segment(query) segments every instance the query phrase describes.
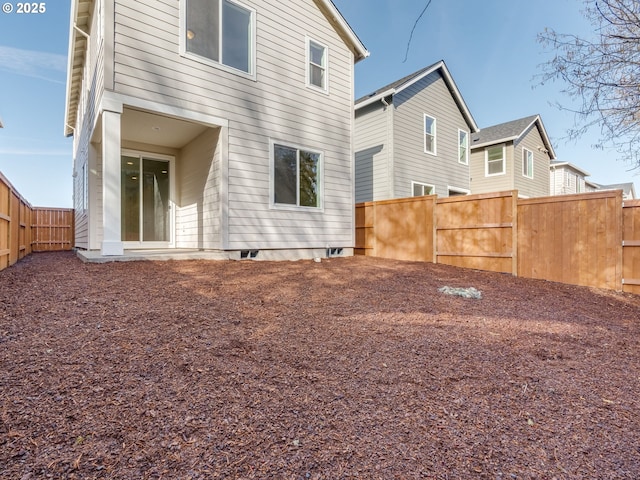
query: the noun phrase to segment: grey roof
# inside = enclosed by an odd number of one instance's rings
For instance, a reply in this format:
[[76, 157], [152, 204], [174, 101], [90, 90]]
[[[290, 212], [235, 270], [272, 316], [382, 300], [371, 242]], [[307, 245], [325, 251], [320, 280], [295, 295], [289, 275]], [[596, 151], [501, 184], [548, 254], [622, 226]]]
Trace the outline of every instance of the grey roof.
[[550, 163], [550, 167], [558, 167], [565, 166], [574, 170], [580, 173], [586, 177], [591, 175], [589, 172], [575, 165], [565, 161], [552, 160]]
[[427, 71], [432, 69], [442, 62], [437, 62], [429, 66], [421, 69], [396, 81], [382, 87], [369, 94], [359, 98], [355, 102], [355, 104], [361, 103], [384, 92], [391, 90], [397, 90], [406, 83], [410, 83], [414, 79], [420, 76]]
[[471, 136], [472, 144], [472, 149], [474, 144], [486, 144], [497, 143], [502, 141], [516, 139], [535, 121], [538, 115], [534, 115], [481, 129], [481, 130]]
[[439, 70], [453, 98], [464, 117], [472, 132], [476, 132], [479, 128], [466, 104], [443, 59], [440, 61], [419, 70], [396, 81], [382, 87], [371, 93], [356, 100], [354, 104], [356, 110], [365, 106], [379, 101], [389, 96], [395, 95], [419, 81], [433, 72]]
[[471, 135], [471, 149], [492, 145], [509, 141], [515, 141], [523, 135], [532, 124], [537, 123], [539, 131], [549, 155], [552, 160], [556, 158], [551, 142], [544, 127], [540, 114], [530, 116], [481, 129]]
[[634, 185], [631, 181], [627, 183], [613, 184], [606, 185], [600, 184], [596, 184], [600, 190], [623, 190], [625, 196], [631, 194], [634, 199], [635, 197], [635, 190]]

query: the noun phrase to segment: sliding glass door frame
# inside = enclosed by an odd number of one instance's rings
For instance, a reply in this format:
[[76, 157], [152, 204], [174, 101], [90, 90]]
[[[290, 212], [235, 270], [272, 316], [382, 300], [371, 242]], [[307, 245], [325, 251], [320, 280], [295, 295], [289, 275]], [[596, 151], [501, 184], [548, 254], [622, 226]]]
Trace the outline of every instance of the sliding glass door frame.
[[[125, 178], [121, 179], [122, 189], [121, 195], [122, 209], [122, 239], [125, 249], [152, 249], [175, 248], [175, 205], [174, 201], [175, 189], [175, 157], [166, 155], [135, 150], [128, 150], [122, 149], [120, 158], [129, 157], [133, 159], [138, 159], [138, 163], [142, 177], [138, 179], [139, 188], [137, 208], [139, 212], [138, 223], [138, 239], [130, 238], [136, 236], [134, 231], [133, 235], [127, 233], [125, 214], [125, 210], [132, 207], [135, 209], [136, 205], [126, 205], [128, 196], [125, 187]], [[163, 162], [168, 162], [169, 186], [167, 212], [168, 229], [169, 229], [166, 241], [148, 240], [145, 239], [145, 229], [144, 216], [145, 212], [144, 203], [144, 160]], [[122, 169], [120, 175], [124, 175]]]

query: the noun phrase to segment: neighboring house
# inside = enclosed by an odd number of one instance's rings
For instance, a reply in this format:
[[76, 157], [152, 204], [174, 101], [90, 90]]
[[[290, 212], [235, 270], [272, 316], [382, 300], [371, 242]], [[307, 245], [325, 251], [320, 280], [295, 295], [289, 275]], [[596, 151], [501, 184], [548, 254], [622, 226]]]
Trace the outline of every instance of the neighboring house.
[[561, 195], [583, 193], [597, 190], [597, 186], [586, 180], [590, 173], [568, 162], [558, 161], [552, 161], [550, 164], [550, 195]]
[[554, 151], [540, 116], [536, 115], [485, 128], [472, 135], [470, 169], [470, 185], [472, 194], [513, 190], [517, 190], [522, 198], [548, 196], [550, 188], [550, 162], [555, 159]]
[[355, 101], [355, 182], [356, 202], [373, 201], [422, 195], [435, 194], [444, 197], [469, 193], [469, 150], [471, 134], [477, 132], [478, 128], [444, 61], [440, 61]]
[[354, 244], [353, 145], [354, 64], [369, 54], [330, 0], [291, 0], [283, 3], [254, 0], [72, 0], [65, 133], [74, 137], [74, 193], [76, 248], [99, 251], [106, 256], [123, 254], [125, 249], [156, 248], [183, 248], [222, 251], [231, 259], [249, 255], [261, 258], [306, 258], [323, 254], [327, 246], [350, 253]]
[[598, 185], [595, 183], [589, 180], [585, 180], [585, 191], [588, 192], [593, 192], [598, 190]]
[[632, 182], [626, 183], [606, 185], [599, 184], [586, 179], [590, 173], [568, 162], [556, 161], [552, 161], [550, 165], [550, 195], [560, 195], [585, 193], [606, 190], [623, 190], [623, 200], [631, 200], [636, 198], [634, 185]]
[[632, 200], [637, 199], [634, 186], [635, 185], [631, 182], [627, 183], [615, 184], [606, 185], [596, 184], [599, 190], [623, 190], [623, 200]]

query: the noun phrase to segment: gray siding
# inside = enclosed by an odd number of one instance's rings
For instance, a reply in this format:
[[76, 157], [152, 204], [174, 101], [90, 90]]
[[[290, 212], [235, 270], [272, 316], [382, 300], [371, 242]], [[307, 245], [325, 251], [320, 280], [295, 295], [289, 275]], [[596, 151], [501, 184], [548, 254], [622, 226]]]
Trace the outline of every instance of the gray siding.
[[393, 110], [386, 107], [380, 102], [357, 110], [355, 116], [354, 148], [355, 152], [355, 202], [361, 202], [374, 201], [392, 198], [391, 180], [392, 176], [391, 148], [390, 141], [392, 137], [392, 125], [391, 121]]
[[[548, 154], [544, 152], [544, 142], [536, 125], [533, 125], [520, 141], [515, 143], [514, 158], [515, 165], [514, 170], [514, 188], [518, 190], [519, 195], [529, 198], [547, 196], [550, 194], [550, 158]], [[525, 148], [533, 153], [533, 178], [523, 177], [523, 148]]]
[[[293, 0], [286, 3], [245, 0], [243, 4], [257, 11], [256, 81], [179, 55], [179, 3], [174, 0], [116, 0], [115, 10], [114, 87], [116, 92], [215, 116], [229, 120], [228, 145], [228, 230], [222, 239], [228, 249], [265, 248], [298, 248], [323, 247], [328, 243], [337, 246], [353, 246], [353, 169], [351, 153], [353, 55], [312, 0]], [[324, 152], [324, 211], [286, 211], [270, 208], [269, 139], [315, 149]], [[329, 95], [319, 93], [306, 87], [306, 34], [329, 47]], [[205, 229], [216, 230], [219, 220], [218, 211], [210, 211], [205, 218]]]
[[[411, 196], [411, 182], [415, 181], [435, 186], [435, 193], [440, 196], [448, 197], [448, 187], [463, 189], [469, 189], [469, 167], [458, 162], [458, 128], [469, 133], [469, 128], [439, 71], [437, 71], [394, 96], [394, 104], [396, 110], [394, 115], [394, 193], [396, 198]], [[436, 156], [424, 152], [424, 113], [436, 119]]]
[[501, 175], [486, 176], [485, 158], [485, 152], [486, 148], [479, 148], [472, 150], [470, 164], [470, 179], [471, 193], [474, 194], [512, 190], [514, 186], [514, 147], [513, 142], [506, 143], [506, 165], [505, 174]]
[[220, 152], [217, 147], [220, 133], [220, 129], [208, 129], [182, 149], [178, 154], [176, 169], [176, 183], [177, 187], [176, 198], [176, 247], [185, 248], [221, 249], [221, 240], [220, 195], [221, 182], [220, 173]]
[[[101, 30], [99, 22], [103, 19], [96, 12], [96, 7], [94, 3], [94, 12], [90, 28], [90, 36], [85, 61], [82, 86], [78, 106], [76, 124], [83, 126], [74, 137], [74, 166], [73, 199], [75, 215], [75, 247], [86, 249], [92, 248], [90, 244], [93, 240], [90, 234], [91, 227], [90, 220], [97, 207], [93, 193], [96, 180], [96, 166], [92, 158], [92, 146], [90, 142], [101, 96], [101, 93], [104, 89], [104, 38], [99, 34]], [[89, 197], [87, 201], [86, 209], [82, 206], [84, 181], [82, 174], [83, 167], [87, 172], [87, 176]]]

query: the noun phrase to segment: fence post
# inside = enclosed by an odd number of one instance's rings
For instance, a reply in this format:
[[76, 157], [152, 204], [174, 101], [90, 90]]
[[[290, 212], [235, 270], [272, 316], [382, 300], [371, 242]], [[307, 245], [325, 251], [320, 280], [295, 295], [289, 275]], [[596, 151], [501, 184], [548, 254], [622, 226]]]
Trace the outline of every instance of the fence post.
[[512, 258], [512, 273], [514, 276], [518, 276], [518, 231], [518, 190], [512, 190], [512, 199], [511, 203], [512, 213]]

